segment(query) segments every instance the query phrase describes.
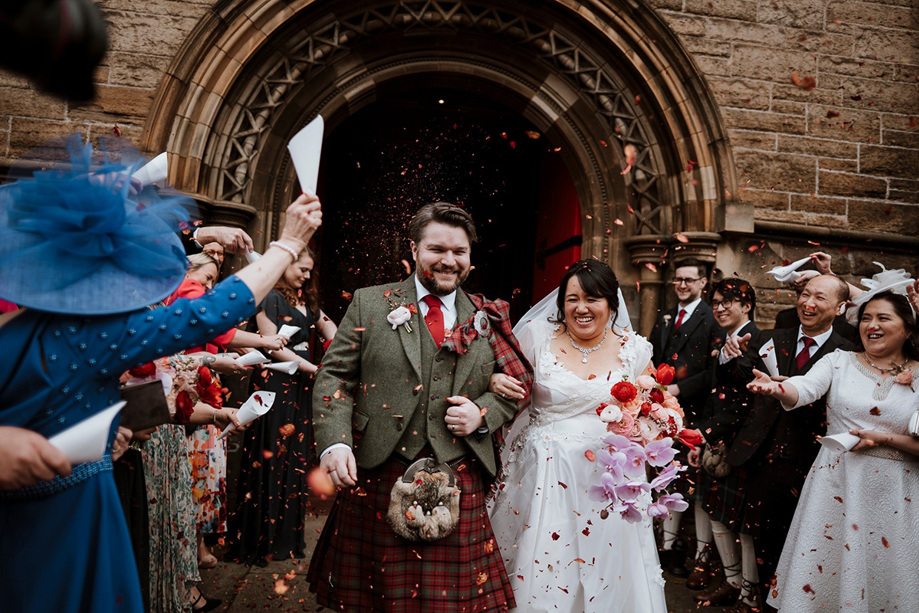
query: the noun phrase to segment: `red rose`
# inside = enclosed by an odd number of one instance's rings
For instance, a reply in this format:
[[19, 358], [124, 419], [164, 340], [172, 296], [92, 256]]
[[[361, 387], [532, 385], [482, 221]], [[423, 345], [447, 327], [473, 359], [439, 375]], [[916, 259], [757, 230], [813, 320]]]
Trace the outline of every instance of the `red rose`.
[[689, 429], [683, 429], [678, 433], [677, 438], [678, 440], [689, 447], [690, 449], [695, 450], [697, 446], [701, 445], [703, 442], [703, 437], [698, 431]]
[[649, 415], [651, 411], [652, 407], [651, 403], [647, 402], [643, 402], [640, 408], [640, 413], [645, 416]]
[[189, 395], [186, 391], [182, 391], [177, 394], [175, 402], [176, 410], [175, 417], [175, 421], [180, 424], [189, 424], [190, 418], [194, 411], [194, 403]]
[[670, 384], [674, 380], [675, 374], [675, 368], [667, 364], [659, 364], [655, 377], [658, 383], [665, 386]]
[[634, 399], [637, 395], [637, 391], [634, 385], [627, 381], [620, 381], [613, 386], [610, 393], [621, 403], [627, 403]]
[[155, 363], [151, 362], [128, 370], [133, 377], [140, 378], [148, 378], [154, 376], [156, 373], [156, 368]]
[[211, 372], [209, 368], [205, 366], [201, 366], [198, 370], [198, 383], [201, 387], [206, 388], [211, 385], [212, 379], [213, 381]]
[[649, 390], [649, 397], [652, 402], [659, 403], [663, 403], [664, 399], [664, 393], [660, 388], [656, 387]]

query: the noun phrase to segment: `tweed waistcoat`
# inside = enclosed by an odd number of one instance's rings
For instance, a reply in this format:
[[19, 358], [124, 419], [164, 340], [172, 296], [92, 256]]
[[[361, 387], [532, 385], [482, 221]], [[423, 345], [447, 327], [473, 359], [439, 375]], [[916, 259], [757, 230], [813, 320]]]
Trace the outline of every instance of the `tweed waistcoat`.
[[449, 350], [437, 348], [429, 331], [422, 325], [418, 331], [421, 336], [421, 371], [423, 387], [420, 401], [397, 446], [397, 453], [407, 460], [413, 460], [428, 443], [439, 461], [448, 462], [463, 456], [468, 450], [460, 437], [454, 437], [446, 427], [444, 419], [449, 404], [445, 399], [450, 396], [454, 381], [456, 354]]

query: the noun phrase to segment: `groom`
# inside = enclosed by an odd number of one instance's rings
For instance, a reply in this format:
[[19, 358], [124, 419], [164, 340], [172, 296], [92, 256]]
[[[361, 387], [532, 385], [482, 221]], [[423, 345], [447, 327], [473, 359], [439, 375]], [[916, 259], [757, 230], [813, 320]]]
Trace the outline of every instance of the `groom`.
[[[505, 610], [514, 606], [513, 596], [485, 508], [486, 485], [496, 474], [495, 434], [515, 413], [515, 403], [487, 390], [493, 371], [527, 377], [508, 323], [506, 302], [490, 303], [459, 289], [470, 270], [471, 243], [477, 239], [473, 221], [466, 211], [446, 202], [424, 205], [410, 221], [411, 248], [417, 271], [404, 282], [358, 289], [317, 374], [313, 398], [313, 428], [322, 467], [340, 490], [311, 560], [308, 579], [321, 604], [339, 611]], [[386, 521], [392, 486], [415, 460], [430, 457], [449, 465], [456, 476], [456, 487], [461, 490], [459, 521], [451, 536], [432, 542], [411, 542], [396, 535]]]

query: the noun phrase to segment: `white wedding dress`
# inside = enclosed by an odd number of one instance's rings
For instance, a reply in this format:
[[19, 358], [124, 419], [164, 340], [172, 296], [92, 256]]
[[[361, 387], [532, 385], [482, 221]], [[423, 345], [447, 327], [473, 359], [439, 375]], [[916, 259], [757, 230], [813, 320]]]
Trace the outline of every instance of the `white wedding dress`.
[[535, 376], [528, 424], [504, 452], [504, 478], [489, 508], [490, 518], [514, 591], [518, 611], [539, 612], [666, 613], [664, 582], [650, 519], [631, 525], [614, 513], [602, 520], [599, 513], [604, 504], [588, 498], [588, 487], [600, 484], [600, 469], [589, 457], [602, 447], [606, 431], [595, 409], [610, 398], [610, 387], [625, 376], [634, 382], [651, 360], [651, 346], [646, 339], [628, 331], [622, 340], [612, 335], [608, 338], [621, 342], [620, 356], [624, 366], [610, 376], [583, 380], [562, 366], [548, 347], [555, 327], [546, 321], [531, 321], [520, 336], [522, 349], [534, 364]]

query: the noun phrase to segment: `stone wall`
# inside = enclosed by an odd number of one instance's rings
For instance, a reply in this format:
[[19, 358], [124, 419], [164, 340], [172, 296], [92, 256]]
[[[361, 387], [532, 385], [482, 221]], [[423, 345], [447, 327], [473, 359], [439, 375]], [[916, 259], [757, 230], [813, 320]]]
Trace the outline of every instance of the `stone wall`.
[[730, 135], [742, 188], [736, 196], [755, 205], [755, 219], [783, 221], [810, 226], [919, 235], [919, 0], [849, 1], [845, 0], [651, 0], [688, 49], [716, 97]]

